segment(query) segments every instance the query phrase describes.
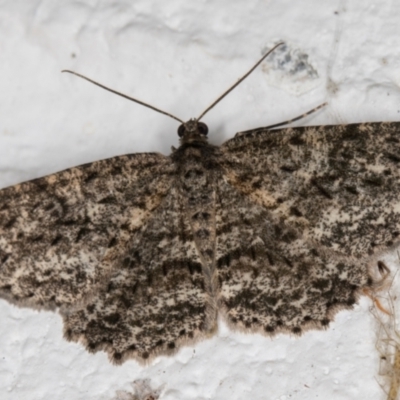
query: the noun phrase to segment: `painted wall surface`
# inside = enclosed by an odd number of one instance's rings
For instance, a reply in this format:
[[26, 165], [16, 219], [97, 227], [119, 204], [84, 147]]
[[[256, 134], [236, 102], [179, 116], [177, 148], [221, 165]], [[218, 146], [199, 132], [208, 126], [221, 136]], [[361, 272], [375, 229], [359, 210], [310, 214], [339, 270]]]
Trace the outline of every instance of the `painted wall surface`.
[[[171, 146], [178, 144], [175, 121], [111, 94], [70, 75], [59, 73], [63, 69], [71, 69], [172, 113], [185, 120], [196, 116], [237, 79], [272, 45], [282, 40], [288, 44], [285, 50], [272, 57], [204, 118], [210, 129], [209, 140], [218, 145], [239, 131], [288, 120], [326, 101], [328, 105], [322, 110], [296, 123], [301, 126], [376, 121], [400, 121], [400, 2], [385, 0], [320, 1], [254, 0], [185, 1], [181, 0], [100, 1], [4, 0], [0, 2], [0, 188], [80, 164], [125, 153], [156, 151], [168, 154]], [[148, 367], [141, 367], [132, 360], [119, 367], [111, 365], [104, 353], [88, 354], [80, 344], [66, 342], [62, 337], [62, 321], [56, 313], [17, 308], [0, 299], [0, 398], [4, 400], [112, 400], [117, 390], [130, 390], [130, 383], [138, 379], [149, 379], [153, 388], [165, 385], [161, 398], [167, 400], [212, 399], [292, 400], [315, 399], [384, 399], [385, 395], [376, 381], [379, 355], [375, 348], [377, 322], [369, 311], [371, 300], [365, 296], [352, 311], [340, 312], [327, 331], [310, 331], [299, 338], [281, 335], [273, 338], [232, 333], [222, 323], [216, 336], [193, 347], [185, 347], [174, 357], [161, 357]], [[392, 255], [393, 267], [397, 265], [397, 255]]]

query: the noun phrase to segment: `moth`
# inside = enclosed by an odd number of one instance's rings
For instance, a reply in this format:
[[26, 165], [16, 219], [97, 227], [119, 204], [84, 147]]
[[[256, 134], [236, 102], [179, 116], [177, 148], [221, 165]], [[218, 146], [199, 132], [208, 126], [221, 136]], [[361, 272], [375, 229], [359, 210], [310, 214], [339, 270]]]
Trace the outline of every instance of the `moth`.
[[[83, 165], [0, 190], [0, 296], [18, 306], [59, 310], [64, 322], [65, 339], [82, 342], [90, 352], [106, 351], [111, 361], [120, 364], [131, 357], [144, 364], [159, 355], [173, 354], [183, 345], [192, 344], [215, 333], [219, 314], [233, 330], [261, 333], [268, 336], [283, 332], [298, 335], [309, 329], [326, 328], [339, 310], [351, 308], [360, 296], [373, 290], [378, 285], [383, 253], [399, 244], [400, 220], [400, 122], [390, 122], [274, 129], [282, 124], [241, 132], [218, 148], [207, 141], [208, 128], [201, 120], [205, 113], [251, 73], [278, 44], [246, 74], [197, 118], [186, 122], [126, 95], [119, 94], [178, 120], [180, 144], [168, 157], [157, 153], [129, 154]], [[81, 76], [107, 90], [115, 91]]]

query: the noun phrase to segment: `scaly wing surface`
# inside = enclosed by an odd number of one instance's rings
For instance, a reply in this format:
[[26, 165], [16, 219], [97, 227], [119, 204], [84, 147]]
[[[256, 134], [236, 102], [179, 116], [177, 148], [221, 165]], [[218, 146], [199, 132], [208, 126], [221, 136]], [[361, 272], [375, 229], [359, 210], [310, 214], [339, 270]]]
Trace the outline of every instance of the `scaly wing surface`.
[[0, 195], [0, 296], [19, 305], [42, 308], [69, 307], [82, 301], [89, 293], [102, 283], [125, 249], [125, 243], [134, 232], [141, 228], [169, 191], [171, 183], [172, 164], [168, 157], [157, 154], [132, 154], [108, 159], [84, 165], [1, 190]]
[[219, 185], [219, 200], [217, 234], [217, 265], [220, 284], [219, 306], [232, 328], [272, 333], [283, 331], [298, 333], [305, 329], [326, 326], [338, 309], [350, 307], [362, 292], [373, 284], [373, 269], [383, 251], [398, 244], [400, 228], [400, 202], [396, 195], [400, 190], [399, 152], [400, 136], [396, 123], [382, 123], [324, 127], [310, 127], [268, 131], [262, 130], [238, 136], [222, 145], [224, 178]]

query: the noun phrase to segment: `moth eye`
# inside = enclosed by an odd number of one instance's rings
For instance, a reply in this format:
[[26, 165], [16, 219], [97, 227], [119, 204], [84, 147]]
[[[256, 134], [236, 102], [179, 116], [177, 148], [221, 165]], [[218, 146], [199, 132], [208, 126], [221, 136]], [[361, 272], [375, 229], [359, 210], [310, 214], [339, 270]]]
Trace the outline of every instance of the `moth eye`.
[[206, 136], [208, 132], [208, 128], [207, 125], [201, 122], [199, 122], [198, 125], [198, 132], [203, 135]]
[[186, 130], [184, 124], [181, 124], [178, 128], [177, 132], [179, 137], [181, 137], [179, 138], [183, 137], [185, 130]]

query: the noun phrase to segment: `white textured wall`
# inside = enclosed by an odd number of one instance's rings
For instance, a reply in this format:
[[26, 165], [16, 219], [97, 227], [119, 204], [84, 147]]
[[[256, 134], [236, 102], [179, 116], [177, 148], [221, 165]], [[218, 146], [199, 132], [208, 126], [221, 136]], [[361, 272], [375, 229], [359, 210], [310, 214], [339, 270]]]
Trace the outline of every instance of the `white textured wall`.
[[[177, 145], [176, 122], [101, 90], [77, 78], [59, 73], [62, 68], [73, 69], [186, 119], [197, 115], [257, 60], [263, 51], [278, 40], [283, 40], [299, 53], [308, 55], [308, 69], [289, 72], [295, 64], [286, 64], [284, 71], [276, 70], [275, 58], [269, 60], [270, 69], [260, 68], [205, 118], [213, 143], [220, 143], [236, 132], [289, 119], [327, 100], [329, 104], [324, 110], [302, 121], [297, 125], [400, 120], [400, 2], [387, 0], [320, 1], [254, 0], [189, 1], [185, 0], [113, 0], [107, 1], [1, 0], [0, 5], [0, 186], [3, 187], [83, 163], [120, 154], [147, 151], [169, 152], [170, 145]], [[118, 389], [129, 389], [131, 380], [149, 378], [155, 388], [165, 383], [162, 400], [213, 399], [223, 400], [250, 399], [329, 399], [384, 399], [385, 395], [375, 380], [378, 356], [375, 350], [375, 322], [368, 310], [371, 301], [365, 297], [353, 311], [340, 313], [327, 332], [308, 332], [300, 338], [280, 336], [272, 340], [261, 336], [232, 334], [222, 325], [217, 336], [192, 348], [184, 348], [175, 357], [158, 359], [150, 367], [142, 368], [132, 361], [118, 367], [110, 365], [104, 353], [89, 354], [79, 344], [63, 341], [61, 319], [57, 314], [17, 308], [0, 299], [0, 398], [6, 400], [111, 400]]]

